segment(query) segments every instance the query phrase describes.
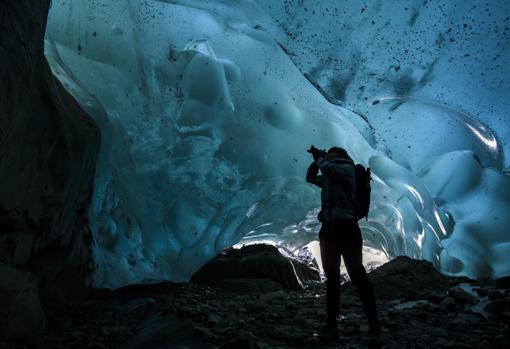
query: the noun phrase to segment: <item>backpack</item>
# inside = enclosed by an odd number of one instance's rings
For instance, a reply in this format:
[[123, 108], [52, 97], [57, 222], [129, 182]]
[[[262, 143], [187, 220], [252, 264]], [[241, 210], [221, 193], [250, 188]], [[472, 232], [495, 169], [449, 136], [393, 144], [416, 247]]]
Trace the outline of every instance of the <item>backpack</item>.
[[356, 189], [355, 198], [356, 204], [356, 208], [358, 219], [365, 217], [368, 221], [368, 215], [370, 203], [371, 185], [371, 173], [370, 168], [365, 169], [363, 165], [359, 164], [355, 164]]

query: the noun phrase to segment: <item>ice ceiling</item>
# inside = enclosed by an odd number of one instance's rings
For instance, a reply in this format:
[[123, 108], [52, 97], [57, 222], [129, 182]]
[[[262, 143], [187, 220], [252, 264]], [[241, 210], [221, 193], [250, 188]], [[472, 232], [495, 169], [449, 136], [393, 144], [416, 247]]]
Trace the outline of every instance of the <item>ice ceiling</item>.
[[401, 254], [429, 260], [445, 273], [475, 276], [498, 276], [510, 274], [510, 178], [503, 153], [509, 150], [510, 5], [504, 0], [482, 4], [478, 2], [421, 1], [371, 2], [320, 0], [313, 1], [139, 0], [53, 0], [49, 15], [45, 45], [46, 55], [54, 73], [101, 127], [102, 143], [89, 215], [93, 238], [94, 286], [115, 287], [148, 279], [185, 280], [219, 250], [241, 241], [273, 241], [294, 251], [315, 239], [319, 224], [315, 218], [319, 204], [319, 192], [303, 180], [311, 158], [305, 150], [312, 144], [323, 148], [335, 145], [345, 147], [357, 161], [371, 167], [374, 175], [372, 205], [368, 221], [361, 221], [366, 244], [381, 249], [390, 257]]

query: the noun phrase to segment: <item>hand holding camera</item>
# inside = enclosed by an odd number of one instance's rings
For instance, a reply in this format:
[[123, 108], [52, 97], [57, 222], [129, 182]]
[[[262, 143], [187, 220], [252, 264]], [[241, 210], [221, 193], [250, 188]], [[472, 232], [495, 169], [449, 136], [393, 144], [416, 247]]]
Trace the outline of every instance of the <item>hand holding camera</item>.
[[312, 145], [309, 150], [307, 150], [308, 152], [312, 154], [314, 161], [317, 161], [319, 158], [324, 157], [325, 157], [327, 153], [325, 150], [321, 150]]

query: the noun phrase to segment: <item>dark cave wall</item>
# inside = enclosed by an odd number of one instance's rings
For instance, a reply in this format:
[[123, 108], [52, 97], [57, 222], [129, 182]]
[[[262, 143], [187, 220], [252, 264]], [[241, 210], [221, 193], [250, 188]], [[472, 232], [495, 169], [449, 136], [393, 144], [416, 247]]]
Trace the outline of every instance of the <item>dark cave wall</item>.
[[81, 296], [87, 281], [90, 248], [88, 238], [86, 211], [92, 190], [96, 159], [99, 148], [99, 129], [53, 76], [44, 57], [44, 36], [49, 0], [3, 0], [0, 13], [0, 268], [0, 336], [32, 334], [44, 327], [44, 307], [75, 301]]

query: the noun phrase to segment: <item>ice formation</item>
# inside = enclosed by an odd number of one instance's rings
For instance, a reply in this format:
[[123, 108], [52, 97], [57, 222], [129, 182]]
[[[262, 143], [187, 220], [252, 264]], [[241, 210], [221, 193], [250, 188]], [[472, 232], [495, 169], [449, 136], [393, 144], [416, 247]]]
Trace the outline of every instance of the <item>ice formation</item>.
[[[327, 100], [294, 63], [306, 57], [306, 41], [292, 54], [275, 40], [285, 36], [286, 21], [272, 1], [171, 0], [165, 1], [55, 0], [50, 11], [46, 36], [46, 55], [54, 73], [96, 121], [102, 132], [101, 151], [97, 166], [94, 193], [89, 211], [95, 267], [92, 284], [104, 287], [117, 287], [146, 279], [186, 280], [218, 251], [241, 241], [271, 241], [294, 251], [316, 239], [319, 198], [317, 190], [303, 181], [310, 157], [306, 150], [312, 144], [323, 148], [335, 145], [345, 147], [357, 161], [373, 168], [373, 205], [368, 220], [361, 223], [366, 243], [392, 256], [403, 254], [432, 261], [442, 272], [474, 276], [510, 274], [510, 263], [506, 263], [510, 249], [509, 217], [505, 214], [510, 206], [510, 177], [504, 173], [503, 151], [493, 131], [464, 113], [423, 99], [398, 97], [372, 98], [365, 117]], [[319, 22], [310, 30], [319, 35], [329, 35]], [[327, 2], [314, 2], [317, 11], [325, 11]], [[343, 31], [357, 32], [349, 25]], [[377, 61], [359, 62], [369, 66]], [[337, 20], [353, 20], [339, 16]]]
[[[343, 1], [340, 6], [337, 0], [309, 0], [301, 2], [302, 6], [294, 6], [287, 2], [259, 1], [261, 5], [282, 31], [272, 31], [274, 37], [286, 47], [297, 66], [326, 91], [331, 98], [339, 100], [346, 106], [363, 113], [371, 123], [384, 121], [371, 111], [371, 102], [382, 96], [413, 96], [449, 106], [472, 116], [497, 131], [499, 142], [507, 155], [510, 150], [510, 129], [509, 125], [510, 95], [510, 66], [510, 3], [505, 0], [495, 0], [486, 2], [470, 1], [411, 0], [386, 2], [382, 1], [361, 2], [357, 1]], [[510, 161], [507, 157], [505, 167], [509, 166]]]

